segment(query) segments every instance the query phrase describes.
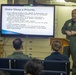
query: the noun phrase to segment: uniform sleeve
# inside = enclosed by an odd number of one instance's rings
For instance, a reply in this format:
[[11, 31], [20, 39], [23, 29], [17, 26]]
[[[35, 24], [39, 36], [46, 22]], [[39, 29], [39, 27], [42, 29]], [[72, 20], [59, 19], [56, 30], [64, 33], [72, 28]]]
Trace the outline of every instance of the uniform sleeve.
[[67, 21], [66, 21], [63, 26], [61, 30], [64, 35], [65, 33], [65, 32], [67, 29]]

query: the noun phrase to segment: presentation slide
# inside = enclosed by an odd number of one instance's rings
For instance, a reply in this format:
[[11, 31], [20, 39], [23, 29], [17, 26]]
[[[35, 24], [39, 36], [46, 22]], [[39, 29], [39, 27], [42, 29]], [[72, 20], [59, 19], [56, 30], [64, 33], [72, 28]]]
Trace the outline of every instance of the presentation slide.
[[38, 35], [53, 36], [54, 34], [54, 6], [2, 6], [2, 34], [16, 34], [31, 35]]

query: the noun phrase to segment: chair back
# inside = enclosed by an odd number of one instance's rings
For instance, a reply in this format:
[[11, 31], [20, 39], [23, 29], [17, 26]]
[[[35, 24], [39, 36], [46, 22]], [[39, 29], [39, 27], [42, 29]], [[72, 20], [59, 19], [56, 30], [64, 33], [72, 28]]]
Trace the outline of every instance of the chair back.
[[42, 73], [42, 75], [67, 75], [66, 72], [60, 71], [55, 71], [43, 70]]
[[24, 75], [24, 70], [22, 69], [10, 69], [4, 68], [0, 68], [0, 72], [1, 70], [10, 74], [11, 75]]
[[67, 73], [67, 75], [71, 74], [70, 73], [70, 62], [68, 61], [63, 61], [51, 60], [44, 60], [43, 62], [44, 70], [59, 71], [63, 71]]
[[17, 69], [24, 69], [24, 66], [29, 59], [15, 59], [14, 62], [14, 68]]
[[6, 58], [0, 58], [0, 68], [9, 68], [10, 62], [10, 60]]

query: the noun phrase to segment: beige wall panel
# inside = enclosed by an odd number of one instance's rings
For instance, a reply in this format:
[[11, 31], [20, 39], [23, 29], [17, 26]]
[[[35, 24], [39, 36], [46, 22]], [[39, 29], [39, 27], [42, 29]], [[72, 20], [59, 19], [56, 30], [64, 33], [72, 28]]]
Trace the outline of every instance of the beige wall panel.
[[[14, 38], [5, 38], [3, 42], [5, 46], [6, 45], [12, 45], [14, 39], [16, 39], [16, 37], [12, 37]], [[27, 44], [26, 43], [26, 38], [21, 38], [23, 42], [23, 45]]]
[[7, 4], [7, 0], [0, 0], [0, 4]]
[[3, 47], [4, 51], [9, 52], [15, 51], [13, 50], [15, 49], [11, 46], [5, 46]]
[[12, 43], [15, 38], [6, 38], [5, 36], [4, 42], [3, 40], [4, 45], [12, 45]]
[[28, 0], [14, 0], [14, 4], [28, 4]]
[[46, 4], [50, 3], [50, 0], [36, 0], [37, 3]]
[[49, 46], [50, 44], [50, 39], [46, 39], [42, 38], [43, 39], [38, 39], [32, 38], [34, 39], [28, 39], [27, 44], [29, 46]]
[[[3, 49], [8, 52], [11, 52], [16, 50], [11, 46], [4, 46], [4, 48]], [[23, 47], [23, 51], [25, 51], [25, 47]]]
[[14, 52], [5, 52], [4, 55], [4, 57], [7, 57], [9, 55], [13, 53]]
[[51, 52], [51, 50], [50, 46], [38, 46], [40, 47], [36, 46], [30, 46], [32, 47], [28, 47], [27, 50], [29, 52]]
[[[14, 50], [13, 45], [5, 45], [5, 47], [4, 45], [2, 49], [10, 51], [10, 48], [12, 52]], [[26, 50], [27, 48], [24, 44], [23, 46], [23, 50]]]
[[39, 52], [41, 53], [35, 52], [31, 53], [29, 52], [26, 54], [33, 56], [31, 57], [41, 58], [45, 59], [44, 58], [49, 55], [51, 54], [47, 52], [45, 53], [43, 53]]

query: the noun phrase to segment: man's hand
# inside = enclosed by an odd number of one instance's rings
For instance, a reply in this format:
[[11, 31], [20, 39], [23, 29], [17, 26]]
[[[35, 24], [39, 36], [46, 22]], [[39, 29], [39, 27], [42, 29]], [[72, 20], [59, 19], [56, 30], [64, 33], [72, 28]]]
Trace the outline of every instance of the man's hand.
[[76, 31], [71, 31], [71, 35], [76, 35]]
[[65, 31], [65, 33], [69, 36], [73, 35], [72, 34], [72, 32], [70, 31]]

